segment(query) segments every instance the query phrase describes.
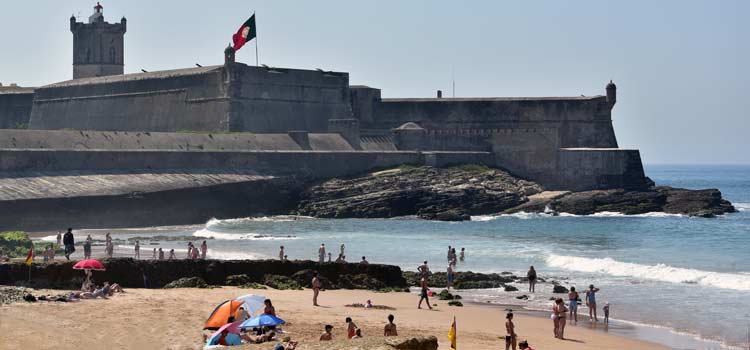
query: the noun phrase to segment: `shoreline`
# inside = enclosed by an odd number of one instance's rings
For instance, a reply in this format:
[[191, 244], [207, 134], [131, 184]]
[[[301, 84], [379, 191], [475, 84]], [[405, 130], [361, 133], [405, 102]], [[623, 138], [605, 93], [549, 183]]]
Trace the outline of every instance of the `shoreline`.
[[[684, 332], [665, 326], [651, 324], [635, 321], [612, 319], [612, 325], [608, 331], [620, 336], [652, 342], [678, 348], [729, 349], [740, 349], [742, 348], [729, 346], [717, 340], [703, 338], [696, 333]], [[531, 316], [541, 318], [549, 318], [546, 311], [528, 307], [522, 304], [485, 303], [470, 299], [462, 301], [481, 306], [496, 308], [511, 308], [515, 311], [526, 313]], [[114, 239], [117, 239], [118, 234], [126, 234], [141, 230], [114, 229], [112, 230], [102, 229], [100, 230], [80, 230], [85, 232], [95, 232], [100, 234], [111, 232]], [[133, 253], [129, 249], [119, 246], [125, 242], [121, 241], [115, 243], [115, 252], [114, 257], [132, 257]], [[104, 257], [104, 248], [100, 241], [100, 244], [92, 246], [93, 258]], [[140, 253], [147, 258], [142, 260], [150, 260], [149, 245], [144, 245]], [[48, 232], [31, 234], [34, 241], [49, 236]], [[74, 258], [82, 258], [82, 246], [74, 253]], [[185, 260], [183, 250], [178, 250], [178, 260]], [[460, 294], [464, 291], [469, 292], [474, 290], [469, 289], [453, 291]], [[582, 317], [581, 325], [588, 324], [586, 317]], [[594, 331], [608, 332], [599, 327]], [[64, 257], [57, 256], [55, 260], [64, 259]], [[441, 290], [444, 288], [435, 288], [434, 290]]]
[[[345, 328], [344, 317], [350, 315], [368, 338], [381, 337], [386, 315], [395, 314], [400, 336], [436, 336], [440, 344], [439, 349], [448, 349], [446, 335], [453, 317], [457, 318], [459, 344], [466, 349], [497, 349], [502, 344], [504, 312], [494, 307], [470, 304], [460, 307], [449, 307], [446, 301], [430, 300], [437, 306], [435, 311], [417, 310], [418, 296], [412, 293], [398, 292], [380, 293], [363, 290], [330, 290], [321, 292], [321, 308], [310, 306], [311, 291], [307, 289], [301, 291], [283, 290], [257, 290], [232, 287], [211, 289], [127, 289], [125, 294], [116, 295], [109, 300], [87, 300], [69, 303], [39, 302], [34, 304], [22, 302], [0, 307], [0, 319], [11, 319], [15, 322], [0, 322], [0, 343], [13, 349], [22, 338], [26, 347], [39, 348], [85, 348], [91, 340], [85, 339], [98, 326], [77, 322], [79, 318], [90, 318], [89, 312], [93, 312], [97, 320], [107, 323], [124, 320], [131, 324], [109, 326], [110, 332], [98, 330], [95, 337], [105, 337], [110, 344], [125, 348], [137, 347], [140, 341], [155, 346], [165, 343], [170, 348], [199, 348], [200, 326], [215, 305], [228, 298], [250, 293], [261, 294], [272, 299], [279, 315], [288, 321], [286, 330], [293, 339], [300, 339], [302, 344], [315, 343], [323, 324], [333, 324], [335, 338], [342, 338]], [[551, 324], [548, 319], [520, 313], [514, 318], [520, 339], [527, 339], [533, 347], [541, 349], [668, 349], [658, 344], [573, 326], [566, 328], [566, 341], [554, 339], [551, 334]], [[343, 304], [362, 302], [371, 298], [374, 304], [392, 306], [396, 310], [378, 310], [347, 307]], [[65, 324], [73, 324], [76, 331], [65, 335], [61, 329], [41, 326], [52, 320]], [[35, 334], [31, 340], [25, 339], [28, 332]], [[137, 325], [150, 325], [145, 329]]]

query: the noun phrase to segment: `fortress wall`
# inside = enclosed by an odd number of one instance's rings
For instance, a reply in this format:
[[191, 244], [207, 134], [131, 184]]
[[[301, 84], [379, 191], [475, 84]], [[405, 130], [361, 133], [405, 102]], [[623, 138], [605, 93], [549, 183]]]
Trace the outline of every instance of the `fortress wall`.
[[[303, 175], [318, 178], [327, 178], [362, 173], [372, 169], [392, 167], [404, 164], [424, 164], [424, 156], [418, 152], [397, 152], [293, 151], [173, 151], [150, 150], [128, 151], [93, 150], [11, 150], [0, 150], [0, 172], [17, 172], [80, 171], [103, 172], [110, 170], [129, 170], [140, 169], [145, 172], [154, 170], [175, 169], [239, 169], [252, 170], [262, 174], [282, 175], [287, 174]], [[462, 157], [461, 153], [454, 153], [453, 157]]]
[[558, 173], [548, 181], [553, 189], [578, 190], [584, 190], [617, 188], [640, 189], [650, 181], [645, 176], [638, 150], [624, 149], [596, 149], [574, 148], [562, 148], [558, 154]]
[[348, 73], [327, 72], [293, 69], [271, 68], [249, 66], [242, 64], [235, 64], [230, 67], [232, 71], [231, 93], [232, 97], [230, 131], [275, 132], [284, 132], [294, 130], [303, 130], [311, 132], [325, 132], [328, 128], [328, 119], [351, 118], [351, 110], [349, 96]]
[[2, 91], [0, 89], [0, 129], [11, 128], [15, 128], [19, 126], [28, 126], [30, 117], [33, 98], [34, 94], [33, 90], [30, 90], [18, 92]]
[[543, 129], [496, 129], [486, 130], [490, 134], [485, 136], [487, 140], [492, 146], [495, 158], [495, 164], [499, 167], [504, 168], [517, 175], [537, 181], [545, 185], [547, 176], [554, 174], [557, 166], [557, 154], [559, 147], [559, 137], [557, 128], [545, 128]]
[[[363, 129], [392, 129], [410, 121], [415, 122], [426, 129], [489, 129], [532, 128], [536, 129], [551, 128], [559, 128], [560, 147], [617, 147], [611, 122], [611, 107], [604, 96], [593, 97], [527, 98], [476, 98], [386, 99], [374, 102], [372, 122], [361, 119]], [[359, 117], [363, 112], [355, 109], [355, 116]]]
[[225, 97], [221, 67], [213, 67], [105, 77], [77, 79], [36, 89], [29, 128], [38, 129], [114, 130], [121, 131], [174, 131], [189, 130], [220, 131], [227, 130], [228, 103]]
[[[149, 132], [45, 130], [0, 130], [0, 149], [48, 149], [79, 150], [92, 149], [131, 150], [143, 149], [162, 150], [301, 150], [300, 146], [287, 134], [220, 133], [171, 133]], [[327, 133], [325, 134], [309, 134], [311, 150], [352, 150], [351, 146], [338, 134]]]

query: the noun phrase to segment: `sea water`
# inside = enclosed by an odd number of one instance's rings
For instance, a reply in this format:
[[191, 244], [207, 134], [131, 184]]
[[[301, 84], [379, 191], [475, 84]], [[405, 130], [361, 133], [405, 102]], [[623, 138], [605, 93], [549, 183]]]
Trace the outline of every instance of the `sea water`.
[[[473, 217], [471, 222], [437, 222], [408, 218], [386, 219], [317, 219], [288, 216], [211, 220], [204, 225], [131, 230], [117, 238], [132, 238], [118, 243], [121, 249], [132, 249], [132, 239], [141, 236], [141, 256], [150, 256], [150, 248], [176, 249], [179, 259], [184, 257], [188, 241], [208, 241], [209, 257], [224, 259], [253, 258], [277, 258], [281, 244], [290, 259], [317, 259], [318, 246], [323, 242], [335, 260], [343, 243], [348, 262], [357, 262], [365, 255], [370, 262], [395, 264], [413, 272], [423, 260], [427, 260], [433, 271], [446, 271], [448, 246], [466, 249], [466, 261], [458, 264], [457, 271], [494, 272], [510, 272], [523, 277], [530, 265], [534, 265], [540, 276], [584, 291], [590, 283], [601, 289], [597, 296], [600, 308], [605, 302], [611, 303], [611, 317], [622, 322], [653, 326], [714, 341], [722, 346], [747, 347], [750, 330], [750, 166], [646, 166], [646, 172], [657, 184], [689, 188], [719, 188], [740, 212], [710, 219], [653, 213], [642, 215], [626, 216], [616, 213], [602, 213], [588, 216], [536, 214], [520, 214]], [[524, 285], [517, 285], [519, 292], [505, 292], [497, 289], [462, 291], [463, 295], [477, 301], [501, 304], [515, 304], [517, 308], [548, 310], [551, 285], [545, 284], [534, 294], [527, 293]], [[579, 308], [579, 318], [588, 318], [586, 308]], [[703, 348], [720, 348], [712, 343], [700, 343]], [[531, 296], [528, 301], [514, 298], [523, 294]]]

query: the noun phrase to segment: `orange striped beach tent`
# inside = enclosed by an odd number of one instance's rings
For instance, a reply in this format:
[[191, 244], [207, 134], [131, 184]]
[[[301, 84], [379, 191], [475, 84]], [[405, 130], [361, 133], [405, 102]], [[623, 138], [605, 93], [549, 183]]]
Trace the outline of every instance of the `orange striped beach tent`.
[[245, 302], [236, 300], [226, 300], [217, 306], [211, 314], [205, 323], [204, 329], [212, 330], [216, 330], [228, 323], [229, 323], [229, 317], [234, 317], [236, 310]]

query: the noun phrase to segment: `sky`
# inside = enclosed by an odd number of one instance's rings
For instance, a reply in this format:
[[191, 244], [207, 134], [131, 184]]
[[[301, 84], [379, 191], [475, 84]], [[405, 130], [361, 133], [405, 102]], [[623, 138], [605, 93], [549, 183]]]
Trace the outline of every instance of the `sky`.
[[[750, 100], [747, 96], [750, 79], [750, 0], [701, 1], [642, 1], [453, 1], [432, 0], [324, 1], [274, 1], [101, 0], [107, 22], [118, 22], [124, 15], [128, 21], [128, 31], [125, 35], [125, 72], [141, 72], [223, 63], [223, 52], [237, 28], [255, 11], [257, 15], [259, 62], [270, 66], [343, 71], [350, 73], [350, 83], [382, 88], [383, 97], [433, 97], [439, 88], [449, 97], [454, 77], [457, 97], [504, 96], [560, 96], [603, 95], [610, 78], [618, 85], [618, 101], [613, 111], [613, 121], [620, 148], [638, 148], [646, 164], [750, 163]], [[72, 35], [68, 29], [71, 14], [86, 22], [96, 2], [88, 0], [36, 0], [32, 1], [4, 1], [0, 15], [0, 83], [39, 86], [72, 78]], [[237, 53], [237, 61], [255, 64], [255, 43], [250, 43]]]

